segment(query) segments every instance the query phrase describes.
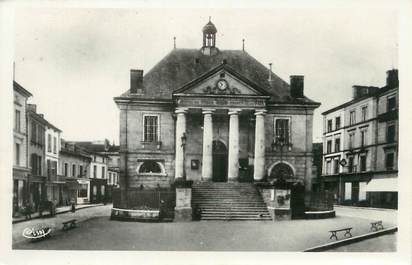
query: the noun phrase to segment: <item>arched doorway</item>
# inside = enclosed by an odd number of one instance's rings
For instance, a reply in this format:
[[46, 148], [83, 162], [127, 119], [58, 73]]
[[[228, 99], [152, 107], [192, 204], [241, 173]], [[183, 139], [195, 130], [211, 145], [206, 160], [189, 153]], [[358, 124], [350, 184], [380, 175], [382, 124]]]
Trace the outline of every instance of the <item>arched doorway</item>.
[[294, 173], [292, 168], [287, 164], [282, 162], [280, 162], [273, 166], [270, 172], [268, 181], [276, 180], [280, 180], [285, 181], [294, 177]]
[[213, 173], [212, 180], [215, 182], [226, 182], [227, 180], [227, 155], [228, 157], [227, 149], [225, 145], [225, 144], [218, 140], [214, 141], [213, 142]]

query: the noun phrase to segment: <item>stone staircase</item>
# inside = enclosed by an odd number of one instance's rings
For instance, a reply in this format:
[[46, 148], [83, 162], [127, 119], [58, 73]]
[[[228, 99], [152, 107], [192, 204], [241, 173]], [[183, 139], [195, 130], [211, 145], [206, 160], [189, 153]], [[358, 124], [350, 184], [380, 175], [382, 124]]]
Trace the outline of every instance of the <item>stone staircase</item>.
[[193, 184], [192, 191], [192, 207], [198, 206], [201, 210], [201, 220], [240, 220], [263, 221], [272, 220], [265, 203], [254, 185], [250, 183], [236, 183], [214, 182], [202, 182]]

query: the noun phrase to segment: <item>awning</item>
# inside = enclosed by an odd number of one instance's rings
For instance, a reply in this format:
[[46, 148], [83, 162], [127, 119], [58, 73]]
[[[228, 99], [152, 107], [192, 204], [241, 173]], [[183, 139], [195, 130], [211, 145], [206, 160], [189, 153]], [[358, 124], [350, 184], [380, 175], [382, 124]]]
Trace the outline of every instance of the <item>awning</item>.
[[383, 178], [381, 179], [373, 179], [367, 184], [366, 189], [367, 192], [396, 192], [398, 191], [398, 187], [397, 178]]
[[77, 182], [80, 184], [89, 184], [90, 182], [90, 180], [86, 179], [88, 180], [84, 179], [77, 179]]

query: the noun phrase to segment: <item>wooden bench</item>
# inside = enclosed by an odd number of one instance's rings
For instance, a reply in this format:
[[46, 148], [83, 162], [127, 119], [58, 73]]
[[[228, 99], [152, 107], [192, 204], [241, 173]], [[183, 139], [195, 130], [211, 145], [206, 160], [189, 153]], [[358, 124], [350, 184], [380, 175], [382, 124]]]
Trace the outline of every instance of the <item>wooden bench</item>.
[[66, 230], [76, 227], [76, 221], [78, 220], [74, 219], [69, 220], [64, 222], [62, 222], [63, 226], [63, 230]]
[[347, 227], [349, 228], [344, 228], [335, 230], [331, 230], [329, 231], [331, 234], [330, 239], [334, 238], [338, 241], [337, 232], [344, 231], [345, 231], [344, 236], [347, 237], [352, 237], [351, 231], [352, 229], [352, 227]]
[[371, 224], [371, 226], [370, 230], [373, 231], [377, 231], [381, 229], [385, 229], [384, 228], [382, 224], [382, 221], [375, 221], [377, 222], [373, 222], [369, 223]]

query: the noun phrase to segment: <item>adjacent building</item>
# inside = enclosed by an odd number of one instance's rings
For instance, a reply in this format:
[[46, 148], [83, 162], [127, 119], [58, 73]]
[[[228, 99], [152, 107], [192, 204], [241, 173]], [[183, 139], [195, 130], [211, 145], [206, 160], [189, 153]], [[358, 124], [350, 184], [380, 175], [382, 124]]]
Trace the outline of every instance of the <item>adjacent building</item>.
[[90, 182], [90, 202], [95, 203], [106, 202], [111, 199], [111, 189], [118, 186], [118, 177], [119, 147], [111, 144], [107, 139], [100, 141], [89, 141], [71, 142], [87, 151], [91, 157], [89, 176]]
[[13, 81], [14, 111], [13, 141], [13, 215], [19, 212], [20, 208], [24, 206], [29, 200], [28, 191], [29, 187], [28, 180], [30, 172], [27, 156], [28, 152], [27, 137], [27, 126], [26, 117], [27, 102], [28, 98], [32, 96], [32, 94], [16, 82]]
[[57, 205], [64, 205], [63, 196], [63, 188], [66, 181], [58, 175], [59, 169], [59, 158], [61, 130], [56, 127], [50, 123], [48, 123], [46, 128], [45, 137], [46, 151], [45, 155], [46, 161], [46, 170], [47, 182], [46, 186], [47, 192], [47, 200], [53, 202]]
[[90, 203], [90, 178], [89, 180], [90, 164], [92, 159], [90, 155], [87, 151], [80, 147], [62, 140], [61, 143], [61, 147], [59, 156], [60, 164], [60, 175], [65, 179], [65, 183], [63, 191], [63, 199], [66, 204], [72, 203], [81, 204]]
[[216, 28], [210, 20], [203, 29], [203, 44], [200, 49], [173, 49], [150, 70], [144, 75], [142, 70], [130, 70], [130, 89], [114, 99], [120, 111], [120, 190], [139, 187], [149, 188], [168, 187], [175, 179], [184, 178], [195, 181], [226, 182], [270, 182], [282, 178], [287, 181], [305, 183], [306, 189], [311, 189], [312, 171], [312, 128], [313, 112], [320, 104], [304, 96], [304, 76], [290, 76], [290, 84], [279, 77], [244, 50], [222, 50], [216, 47]]
[[41, 202], [47, 198], [46, 190], [46, 161], [45, 156], [46, 156], [45, 133], [48, 123], [44, 118], [43, 114], [37, 113], [37, 106], [34, 104], [28, 104], [27, 107], [28, 150], [29, 166], [31, 170], [29, 178], [29, 201], [33, 206], [37, 210]]
[[324, 189], [335, 192], [337, 203], [348, 204], [395, 208], [397, 207], [397, 170], [398, 130], [398, 71], [394, 69], [387, 72], [387, 82], [384, 87], [362, 86], [353, 86], [353, 96], [352, 100], [323, 113], [324, 132], [323, 151], [323, 171]]

